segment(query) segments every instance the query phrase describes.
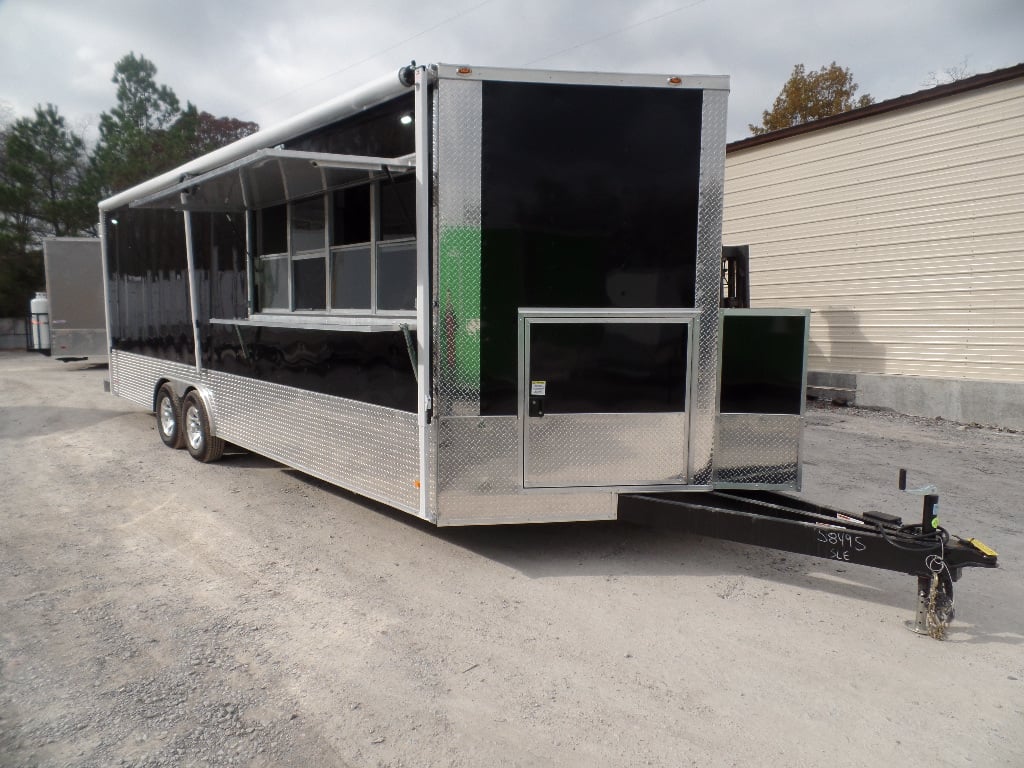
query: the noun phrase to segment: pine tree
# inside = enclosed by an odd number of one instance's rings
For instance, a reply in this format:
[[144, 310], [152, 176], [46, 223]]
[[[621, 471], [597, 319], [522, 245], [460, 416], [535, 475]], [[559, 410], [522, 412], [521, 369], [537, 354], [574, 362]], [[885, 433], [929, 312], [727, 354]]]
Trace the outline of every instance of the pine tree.
[[0, 153], [0, 315], [24, 315], [31, 293], [44, 287], [41, 253], [41, 244], [44, 237], [78, 235], [94, 230], [96, 218], [95, 193], [91, 186], [85, 142], [69, 128], [55, 105], [37, 106], [33, 117], [20, 119], [3, 129]]

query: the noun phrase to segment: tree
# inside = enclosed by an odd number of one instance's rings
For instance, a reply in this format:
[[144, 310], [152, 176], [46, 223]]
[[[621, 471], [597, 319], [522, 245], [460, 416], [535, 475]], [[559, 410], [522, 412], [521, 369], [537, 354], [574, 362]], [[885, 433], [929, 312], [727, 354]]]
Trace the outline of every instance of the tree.
[[181, 156], [181, 163], [199, 156], [258, 131], [258, 124], [227, 117], [217, 117], [206, 111], [199, 112], [190, 102], [176, 123], [177, 139], [183, 144], [175, 149]]
[[90, 156], [82, 138], [69, 128], [55, 105], [38, 106], [32, 118], [13, 119], [13, 111], [0, 101], [0, 316], [24, 315], [32, 292], [44, 288], [41, 242], [44, 237], [95, 234], [98, 200], [257, 130], [257, 124], [201, 112], [189, 102], [183, 110], [177, 96], [169, 87], [156, 83], [157, 67], [143, 56], [130, 53], [116, 63], [112, 80], [117, 86], [117, 105], [100, 118], [100, 139]]
[[792, 73], [770, 110], [763, 111], [762, 125], [748, 124], [752, 135], [758, 135], [874, 104], [874, 99], [867, 94], [854, 98], [859, 87], [855, 82], [851, 71], [832, 62], [829, 66], [807, 73], [803, 64], [795, 65]]
[[945, 68], [941, 73], [934, 71], [930, 71], [926, 80], [922, 82], [922, 87], [930, 88], [964, 80], [974, 76], [975, 73], [968, 68], [966, 56], [961, 62], [954, 66]]
[[88, 165], [85, 144], [82, 138], [70, 130], [54, 105], [36, 106], [34, 117], [20, 119], [3, 129], [3, 142], [0, 154], [0, 315], [24, 314], [32, 291], [43, 289], [43, 273], [40, 246], [44, 237], [76, 235], [89, 230], [96, 220], [95, 195], [89, 186]]
[[94, 155], [94, 166], [104, 193], [108, 194], [128, 188], [150, 177], [179, 165], [197, 156], [258, 130], [258, 124], [225, 117], [218, 118], [207, 112], [201, 112], [190, 102], [182, 109], [178, 98], [170, 87], [156, 83], [157, 67], [142, 55], [136, 56], [132, 51], [116, 63], [112, 80], [117, 86], [117, 106], [100, 117], [100, 140]]
[[100, 138], [94, 154], [94, 164], [104, 195], [122, 190], [178, 163], [184, 142], [174, 129], [182, 113], [178, 97], [168, 86], [155, 83], [156, 66], [142, 55], [136, 56], [132, 51], [116, 63], [112, 80], [117, 86], [117, 107], [101, 114], [99, 128]]
[[7, 130], [3, 174], [0, 184], [0, 210], [4, 213], [8, 227], [17, 233], [23, 248], [39, 242], [43, 237], [76, 235], [89, 228], [96, 218], [95, 201], [91, 200], [86, 178], [87, 164], [86, 148], [83, 139], [71, 131], [55, 105], [35, 107], [34, 117], [19, 119]]
[[196, 157], [250, 135], [258, 130], [258, 124], [227, 117], [217, 117], [208, 112], [202, 111], [196, 117], [195, 127], [188, 148], [190, 157]]

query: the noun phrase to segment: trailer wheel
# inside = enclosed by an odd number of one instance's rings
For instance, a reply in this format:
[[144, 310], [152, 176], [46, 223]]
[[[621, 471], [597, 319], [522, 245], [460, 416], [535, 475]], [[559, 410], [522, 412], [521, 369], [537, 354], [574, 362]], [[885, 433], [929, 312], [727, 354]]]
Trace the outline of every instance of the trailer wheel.
[[182, 405], [181, 400], [169, 384], [164, 384], [157, 393], [156, 404], [157, 430], [163, 443], [173, 449], [179, 449], [185, 446], [185, 436], [181, 427]]
[[223, 440], [211, 434], [209, 417], [201, 396], [193, 389], [183, 400], [182, 407], [185, 447], [193, 458], [204, 463], [215, 461], [222, 457], [225, 445]]

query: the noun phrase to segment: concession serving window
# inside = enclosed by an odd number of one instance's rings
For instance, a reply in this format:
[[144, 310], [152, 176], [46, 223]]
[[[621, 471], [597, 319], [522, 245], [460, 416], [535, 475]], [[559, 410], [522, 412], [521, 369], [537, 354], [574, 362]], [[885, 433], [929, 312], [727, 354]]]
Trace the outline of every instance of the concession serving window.
[[257, 316], [298, 314], [397, 315], [411, 317], [415, 310], [416, 282], [416, 196], [414, 155], [391, 158], [264, 148], [207, 173], [196, 175], [132, 203], [132, 207], [163, 208], [198, 213], [247, 213], [251, 237], [250, 256], [253, 278], [253, 311]]
[[415, 170], [413, 157], [391, 158], [309, 152], [279, 149], [262, 149], [217, 169], [185, 179], [177, 184], [132, 202], [131, 207], [202, 211], [241, 211], [268, 207], [314, 195], [362, 181], [367, 181]]

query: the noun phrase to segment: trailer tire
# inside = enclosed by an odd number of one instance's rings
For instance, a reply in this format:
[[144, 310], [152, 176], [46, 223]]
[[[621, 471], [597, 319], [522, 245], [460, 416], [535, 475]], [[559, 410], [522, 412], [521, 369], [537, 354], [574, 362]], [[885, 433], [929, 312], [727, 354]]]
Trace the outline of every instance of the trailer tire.
[[216, 461], [222, 457], [225, 446], [224, 441], [211, 433], [209, 416], [202, 398], [197, 391], [193, 390], [187, 394], [182, 403], [182, 418], [185, 447], [193, 458], [204, 463]]
[[185, 446], [185, 436], [182, 427], [182, 403], [170, 384], [164, 384], [159, 389], [156, 397], [155, 410], [157, 421], [157, 430], [162, 441], [168, 448], [179, 449]]

